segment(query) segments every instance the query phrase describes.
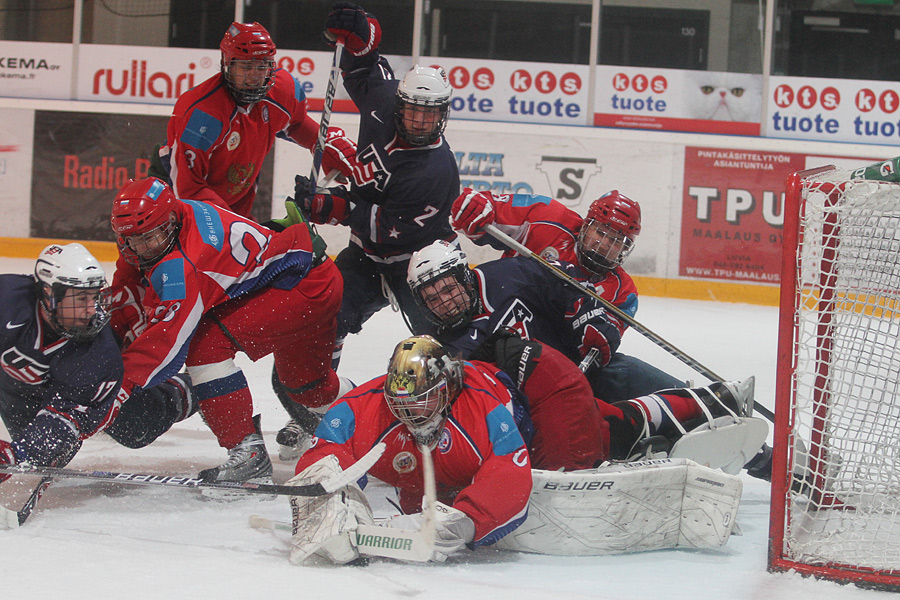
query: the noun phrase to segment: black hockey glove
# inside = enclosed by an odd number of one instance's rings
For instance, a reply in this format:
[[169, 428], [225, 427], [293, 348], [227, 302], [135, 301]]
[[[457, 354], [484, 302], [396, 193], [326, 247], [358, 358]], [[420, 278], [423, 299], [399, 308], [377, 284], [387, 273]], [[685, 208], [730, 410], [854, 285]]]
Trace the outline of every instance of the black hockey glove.
[[542, 349], [540, 342], [522, 339], [517, 332], [511, 329], [504, 328], [498, 330], [489, 336], [470, 356], [470, 360], [477, 360], [494, 364], [512, 378], [519, 390], [522, 390], [536, 366], [536, 360], [540, 357]]

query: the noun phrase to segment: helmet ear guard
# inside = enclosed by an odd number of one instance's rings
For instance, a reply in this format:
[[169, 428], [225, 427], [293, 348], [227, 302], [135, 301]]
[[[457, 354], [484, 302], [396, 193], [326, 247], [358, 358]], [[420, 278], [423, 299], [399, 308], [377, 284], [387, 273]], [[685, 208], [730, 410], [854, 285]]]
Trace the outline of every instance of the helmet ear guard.
[[[90, 339], [97, 335], [110, 320], [109, 301], [105, 271], [93, 255], [82, 245], [76, 242], [64, 245], [52, 244], [43, 249], [35, 264], [34, 275], [43, 317], [59, 335], [70, 339], [83, 340]], [[65, 299], [70, 290], [77, 290], [69, 300]]]
[[413, 146], [424, 146], [433, 144], [438, 140], [445, 130], [450, 110], [450, 100], [452, 89], [444, 69], [414, 65], [398, 84], [395, 113], [395, 124], [399, 137]]

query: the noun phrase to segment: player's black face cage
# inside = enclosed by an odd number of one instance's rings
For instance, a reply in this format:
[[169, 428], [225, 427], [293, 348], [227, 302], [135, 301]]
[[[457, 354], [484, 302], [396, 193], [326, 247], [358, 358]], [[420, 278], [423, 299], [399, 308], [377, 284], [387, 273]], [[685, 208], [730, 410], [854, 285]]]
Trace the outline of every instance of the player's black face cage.
[[[228, 63], [222, 63], [222, 70], [226, 86], [237, 103], [242, 104], [249, 104], [262, 100], [275, 83], [275, 61], [270, 59], [265, 61], [257, 60], [232, 60]], [[254, 76], [257, 84], [250, 82]], [[237, 73], [238, 69], [242, 72], [240, 77]], [[243, 81], [237, 81], [242, 75]]]
[[449, 100], [440, 103], [416, 102], [397, 97], [395, 112], [395, 127], [401, 139], [413, 146], [424, 146], [433, 144], [440, 138], [446, 127], [449, 114]]
[[[450, 330], [467, 325], [481, 310], [481, 304], [476, 287], [474, 273], [466, 265], [458, 265], [415, 285], [413, 292], [413, 296], [427, 318], [433, 323], [441, 328]], [[437, 293], [436, 286], [440, 289], [441, 281], [453, 277], [443, 294]]]
[[[52, 328], [63, 337], [77, 341], [89, 340], [96, 336], [111, 319], [110, 304], [111, 298], [109, 288], [100, 285], [84, 288], [72, 287], [56, 282], [50, 289], [44, 284], [38, 283], [41, 287], [41, 300]], [[92, 303], [93, 313], [88, 319], [83, 319], [85, 303]], [[71, 289], [73, 298], [65, 299], [66, 293]]]

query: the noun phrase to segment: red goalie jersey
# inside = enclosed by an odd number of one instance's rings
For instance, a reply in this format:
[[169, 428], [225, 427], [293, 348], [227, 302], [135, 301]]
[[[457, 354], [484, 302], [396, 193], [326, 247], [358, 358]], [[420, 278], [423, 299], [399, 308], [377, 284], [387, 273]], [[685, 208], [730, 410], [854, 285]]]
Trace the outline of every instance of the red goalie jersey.
[[[528, 452], [513, 419], [511, 393], [493, 374], [497, 368], [483, 362], [467, 362], [464, 366], [464, 388], [452, 406], [452, 411], [433, 453], [439, 500], [465, 513], [475, 524], [475, 546], [491, 544], [519, 526], [525, 520], [532, 483], [531, 468]], [[325, 414], [317, 430], [313, 446], [300, 460], [296, 468], [297, 474], [329, 453], [335, 455], [343, 467], [351, 465], [379, 442], [386, 442], [387, 450], [369, 472], [372, 476], [399, 489], [402, 508], [407, 514], [420, 511], [424, 485], [420, 453], [408, 429], [390, 412], [384, 397], [384, 375], [351, 391]]]

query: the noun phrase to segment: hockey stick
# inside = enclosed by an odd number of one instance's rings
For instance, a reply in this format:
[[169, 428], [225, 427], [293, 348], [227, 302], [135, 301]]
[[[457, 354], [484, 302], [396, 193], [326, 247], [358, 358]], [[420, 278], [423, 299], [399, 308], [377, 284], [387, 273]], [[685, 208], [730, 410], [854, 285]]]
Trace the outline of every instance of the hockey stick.
[[30, 494], [23, 506], [20, 510], [16, 511], [11, 510], [4, 507], [0, 507], [0, 529], [11, 529], [16, 528], [24, 524], [31, 514], [34, 508], [52, 481], [51, 477], [48, 476], [43, 478]]
[[62, 468], [44, 467], [28, 465], [0, 465], [0, 472], [15, 475], [40, 475], [58, 478], [68, 478], [91, 479], [123, 484], [161, 486], [173, 487], [183, 489], [205, 489], [243, 492], [251, 494], [312, 496], [326, 495], [362, 477], [380, 457], [385, 449], [385, 443], [379, 443], [358, 461], [336, 477], [315, 484], [296, 486], [234, 482], [211, 482], [192, 477], [101, 471], [84, 471]]
[[[356, 532], [356, 544], [360, 555], [391, 558], [416, 562], [427, 562], [433, 555], [435, 536], [436, 504], [436, 483], [432, 457], [430, 448], [420, 446], [423, 466], [424, 494], [423, 519], [419, 530], [394, 528], [377, 525], [358, 525]], [[293, 533], [292, 523], [276, 521], [252, 514], [248, 519], [252, 528], [287, 531]]]
[[[559, 278], [571, 286], [595, 299], [610, 312], [651, 341], [698, 372], [712, 381], [724, 381], [724, 379], [697, 361], [654, 332], [644, 326], [629, 315], [590, 288], [580, 283], [564, 271], [543, 258], [509, 236], [492, 224], [488, 224], [483, 228], [487, 233], [522, 255], [537, 261]], [[774, 424], [774, 413], [754, 399], [754, 409]]]
[[311, 191], [315, 192], [317, 188], [316, 183], [323, 158], [326, 137], [332, 111], [338, 80], [340, 73], [340, 63], [343, 50], [343, 42], [337, 41], [335, 47], [332, 68], [330, 73], [325, 95], [324, 102], [318, 135], [313, 155], [313, 162], [310, 177], [310, 183]]

